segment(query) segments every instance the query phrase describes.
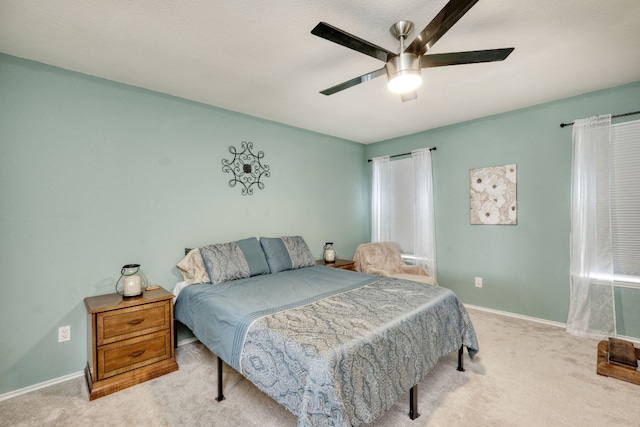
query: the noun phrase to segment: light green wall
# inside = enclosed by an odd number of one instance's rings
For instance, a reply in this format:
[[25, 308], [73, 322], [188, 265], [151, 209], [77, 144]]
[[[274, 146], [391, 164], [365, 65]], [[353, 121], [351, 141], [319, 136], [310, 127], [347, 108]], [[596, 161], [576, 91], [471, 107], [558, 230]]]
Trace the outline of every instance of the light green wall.
[[[436, 129], [367, 146], [367, 157], [401, 153], [423, 147], [437, 147], [433, 154], [437, 255], [439, 283], [454, 290], [465, 303], [565, 323], [568, 311], [569, 295], [570, 174], [571, 166], [571, 127], [560, 128], [559, 123], [610, 112], [614, 114], [640, 110], [640, 82], [485, 118]], [[469, 169], [509, 164], [517, 164], [518, 226], [469, 225]], [[619, 333], [640, 338], [640, 290], [621, 289], [616, 291]], [[483, 288], [474, 288], [474, 276], [483, 277]]]
[[[366, 216], [368, 179], [363, 145], [51, 67], [0, 54], [0, 266], [2, 290], [0, 301], [0, 394], [83, 370], [87, 360], [85, 297], [113, 292], [122, 264], [140, 263], [150, 281], [171, 289], [180, 278], [175, 265], [183, 256], [183, 248], [250, 237], [299, 234], [304, 236], [315, 256], [320, 258], [324, 241], [335, 241], [339, 257], [351, 257], [357, 245], [368, 239], [368, 225], [361, 219]], [[256, 190], [253, 196], [241, 196], [240, 189], [227, 186], [230, 175], [222, 172], [221, 159], [230, 159], [229, 145], [239, 148], [242, 141], [253, 141], [255, 153], [261, 149], [272, 172], [263, 190]], [[62, 344], [57, 343], [57, 328], [70, 324], [72, 341]]]

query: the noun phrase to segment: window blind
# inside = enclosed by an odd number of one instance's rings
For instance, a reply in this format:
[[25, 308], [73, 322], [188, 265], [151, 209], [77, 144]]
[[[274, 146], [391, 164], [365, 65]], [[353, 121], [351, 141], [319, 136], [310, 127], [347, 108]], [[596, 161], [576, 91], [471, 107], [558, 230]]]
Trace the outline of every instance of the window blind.
[[415, 200], [414, 196], [415, 190], [413, 163], [412, 158], [397, 160], [390, 162], [391, 188], [390, 213], [390, 240], [399, 244], [403, 254], [413, 254], [414, 250], [414, 208]]
[[640, 120], [611, 126], [611, 191], [610, 195], [612, 252], [614, 267], [615, 280], [625, 282], [640, 283]]

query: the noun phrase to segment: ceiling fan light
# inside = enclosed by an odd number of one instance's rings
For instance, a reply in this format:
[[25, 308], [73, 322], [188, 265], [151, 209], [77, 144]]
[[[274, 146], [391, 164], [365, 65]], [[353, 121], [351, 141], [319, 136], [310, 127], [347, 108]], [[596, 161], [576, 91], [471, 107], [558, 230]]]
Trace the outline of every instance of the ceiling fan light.
[[390, 59], [385, 66], [388, 79], [388, 91], [400, 94], [408, 93], [416, 90], [422, 83], [420, 60], [417, 55], [409, 53], [404, 53]]
[[404, 70], [397, 73], [389, 80], [388, 85], [388, 90], [393, 93], [402, 94], [414, 91], [421, 86], [422, 82], [422, 78], [419, 72], [415, 70]]

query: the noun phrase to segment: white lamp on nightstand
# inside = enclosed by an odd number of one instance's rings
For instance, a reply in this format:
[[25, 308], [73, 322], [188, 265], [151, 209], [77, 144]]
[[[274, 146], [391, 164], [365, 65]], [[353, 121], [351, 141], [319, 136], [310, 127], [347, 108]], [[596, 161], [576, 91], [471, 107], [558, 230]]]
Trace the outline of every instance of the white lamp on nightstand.
[[334, 248], [333, 247], [333, 242], [327, 242], [324, 246], [324, 250], [323, 255], [324, 261], [328, 263], [332, 263], [335, 262], [336, 258], [336, 252]]
[[121, 271], [121, 275], [116, 285], [116, 292], [126, 298], [135, 297], [142, 295], [142, 291], [147, 287], [147, 281], [146, 277], [140, 268], [140, 264], [129, 264], [122, 267]]

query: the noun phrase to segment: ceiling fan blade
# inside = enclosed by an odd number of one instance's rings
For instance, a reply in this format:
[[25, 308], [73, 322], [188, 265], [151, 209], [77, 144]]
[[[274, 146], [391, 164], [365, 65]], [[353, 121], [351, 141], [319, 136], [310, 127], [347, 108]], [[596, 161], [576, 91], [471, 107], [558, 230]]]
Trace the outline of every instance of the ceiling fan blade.
[[420, 56], [427, 52], [465, 13], [479, 1], [477, 0], [450, 0], [438, 14], [413, 41], [405, 50], [406, 53], [412, 53]]
[[312, 34], [354, 50], [385, 62], [391, 57], [396, 55], [396, 54], [337, 28], [330, 25], [324, 22], [320, 22], [311, 32]]
[[439, 54], [425, 55], [421, 57], [421, 68], [427, 68], [474, 63], [501, 61], [505, 59], [510, 55], [514, 48], [505, 48], [501, 49], [497, 49], [474, 51], [460, 52]]
[[402, 102], [405, 102], [417, 99], [417, 91], [406, 93], [401, 95]]
[[338, 92], [368, 81], [378, 77], [386, 74], [385, 67], [374, 71], [355, 78], [344, 82], [319, 92], [325, 95], [331, 95]]

